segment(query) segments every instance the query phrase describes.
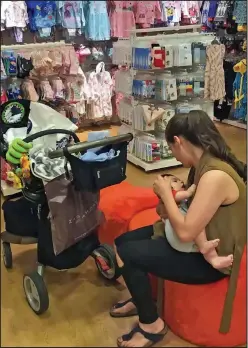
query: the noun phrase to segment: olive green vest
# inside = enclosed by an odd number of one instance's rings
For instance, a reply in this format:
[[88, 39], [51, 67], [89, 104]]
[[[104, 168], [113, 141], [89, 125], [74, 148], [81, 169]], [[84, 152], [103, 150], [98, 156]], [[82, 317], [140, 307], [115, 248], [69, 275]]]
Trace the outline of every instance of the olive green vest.
[[[191, 170], [188, 179], [192, 185], [192, 174], [194, 174], [194, 184], [197, 186], [202, 176], [207, 172], [213, 170], [220, 170], [226, 173], [233, 178], [239, 189], [239, 198], [232, 204], [225, 206], [221, 206], [214, 215], [209, 223], [206, 227], [207, 240], [220, 239], [219, 245], [217, 249], [218, 255], [223, 256], [230, 254], [234, 254], [234, 261], [232, 267], [221, 270], [224, 274], [230, 275], [229, 283], [224, 306], [220, 328], [220, 333], [228, 333], [231, 324], [233, 301], [235, 296], [241, 259], [243, 254], [247, 239], [246, 230], [247, 232], [246, 217], [246, 186], [243, 180], [231, 166], [225, 162], [206, 153], [204, 153], [199, 162], [197, 168]], [[154, 234], [159, 235], [164, 235], [164, 224], [159, 221], [154, 226]]]

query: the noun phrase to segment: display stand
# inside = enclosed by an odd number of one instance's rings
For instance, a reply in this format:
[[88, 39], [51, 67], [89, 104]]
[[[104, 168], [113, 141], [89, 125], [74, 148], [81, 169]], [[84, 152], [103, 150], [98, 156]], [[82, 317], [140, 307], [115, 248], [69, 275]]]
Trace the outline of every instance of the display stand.
[[[137, 29], [133, 29], [130, 33], [130, 44], [131, 48], [147, 48], [151, 46], [151, 43], [157, 43], [163, 46], [169, 45], [171, 46], [184, 43], [203, 42], [208, 45], [213, 41], [214, 35], [201, 33], [201, 25], [196, 25], [180, 26], [159, 28]], [[129, 69], [120, 73], [119, 84], [117, 79], [116, 84], [116, 90], [124, 95], [124, 99], [128, 100], [134, 109], [138, 102], [137, 99], [132, 96], [132, 84], [137, 73], [153, 74], [163, 73], [170, 68], [158, 69], [136, 69], [131, 66], [129, 61], [127, 60], [126, 65], [130, 67]], [[144, 169], [146, 172], [181, 165], [175, 158], [171, 158], [163, 159], [152, 162], [146, 162], [132, 154], [132, 149], [129, 149], [130, 153], [128, 153], [128, 161], [133, 164]], [[204, 100], [204, 101], [199, 97], [197, 103], [204, 104], [204, 110], [212, 120], [213, 118], [214, 106], [212, 101]], [[123, 123], [124, 130], [121, 131], [132, 132], [134, 139], [142, 132], [140, 130], [136, 130], [131, 123], [127, 124]], [[161, 100], [152, 99], [150, 102], [154, 104], [161, 103]], [[143, 99], [142, 102], [148, 102], [150, 100]], [[125, 79], [126, 84], [122, 84]], [[169, 103], [163, 102], [165, 105]]]

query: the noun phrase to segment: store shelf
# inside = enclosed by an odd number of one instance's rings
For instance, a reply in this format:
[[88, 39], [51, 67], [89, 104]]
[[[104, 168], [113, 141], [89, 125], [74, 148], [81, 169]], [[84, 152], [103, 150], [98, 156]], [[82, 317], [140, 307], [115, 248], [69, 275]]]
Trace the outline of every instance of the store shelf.
[[18, 190], [17, 190], [10, 186], [6, 184], [7, 183], [3, 180], [1, 180], [1, 191], [4, 197], [13, 195], [22, 191]]
[[235, 120], [230, 120], [226, 119], [221, 121], [215, 118], [214, 117], [214, 121], [220, 122], [224, 124], [227, 124], [238, 128], [245, 129], [246, 131], [247, 127], [247, 124], [245, 123], [239, 122]]
[[130, 32], [134, 34], [141, 33], [147, 33], [166, 32], [177, 31], [190, 30], [188, 31], [192, 30], [193, 32], [198, 30], [202, 28], [202, 24], [198, 24], [194, 25], [176, 26], [170, 27], [166, 27], [152, 28], [136, 29], [132, 29]]
[[183, 165], [174, 158], [161, 160], [152, 163], [148, 163], [143, 161], [132, 154], [128, 154], [127, 157], [128, 161], [133, 164], [140, 167], [146, 171], [146, 172], [156, 170], [161, 169], [178, 166]]

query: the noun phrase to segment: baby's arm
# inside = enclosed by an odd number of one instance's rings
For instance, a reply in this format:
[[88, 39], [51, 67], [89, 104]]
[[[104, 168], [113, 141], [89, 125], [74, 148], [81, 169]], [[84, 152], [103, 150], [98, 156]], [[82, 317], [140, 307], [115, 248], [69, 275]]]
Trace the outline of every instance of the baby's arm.
[[196, 187], [196, 185], [192, 185], [186, 190], [182, 191], [178, 191], [175, 195], [174, 197], [176, 202], [178, 203], [182, 201], [190, 198], [194, 194]]

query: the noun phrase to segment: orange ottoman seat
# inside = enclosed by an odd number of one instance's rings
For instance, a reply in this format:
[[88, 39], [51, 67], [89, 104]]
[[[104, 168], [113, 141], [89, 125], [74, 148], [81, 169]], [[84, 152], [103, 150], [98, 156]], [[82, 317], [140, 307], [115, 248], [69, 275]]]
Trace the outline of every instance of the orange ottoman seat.
[[[212, 347], [232, 347], [244, 344], [246, 343], [246, 329], [247, 331], [246, 310], [247, 306], [246, 301], [247, 292], [246, 290], [247, 268], [246, 264], [247, 258], [245, 249], [241, 265], [236, 296], [234, 302], [231, 327], [227, 334], [223, 334], [219, 333], [219, 328], [222, 316], [223, 307], [228, 285], [228, 278], [215, 283], [204, 285], [189, 285], [166, 281], [164, 285], [164, 319], [172, 331], [177, 335], [184, 339], [197, 345]], [[129, 230], [134, 230], [144, 226], [153, 224], [158, 218], [154, 208], [138, 213], [131, 221], [129, 225]], [[157, 280], [152, 276], [153, 293], [156, 294], [157, 290]]]
[[[173, 332], [184, 339], [197, 345], [212, 347], [232, 347], [244, 344], [246, 343], [246, 297], [247, 293], [246, 288], [247, 270], [246, 261], [246, 252], [245, 250], [241, 265], [236, 296], [234, 302], [232, 320], [230, 329], [227, 334], [223, 334], [219, 333], [219, 328], [222, 315], [223, 307], [228, 284], [228, 279], [224, 279], [218, 282], [206, 285], [189, 285], [166, 281], [164, 285], [164, 319]], [[99, 238], [102, 243], [106, 243], [113, 244], [115, 238], [128, 231], [134, 230], [148, 225], [152, 225], [158, 218], [155, 210], [158, 200], [151, 188], [134, 187], [126, 182], [107, 188], [101, 191], [100, 209], [104, 212], [106, 220], [99, 229]], [[151, 275], [154, 296], [157, 294], [157, 278]]]

